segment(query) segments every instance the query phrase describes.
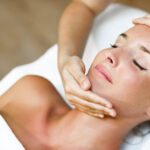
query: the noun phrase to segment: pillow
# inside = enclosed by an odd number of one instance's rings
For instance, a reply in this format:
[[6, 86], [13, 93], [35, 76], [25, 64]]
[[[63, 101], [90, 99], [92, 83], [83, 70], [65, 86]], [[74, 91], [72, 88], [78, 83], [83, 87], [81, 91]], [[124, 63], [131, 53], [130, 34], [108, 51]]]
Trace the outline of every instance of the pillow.
[[[97, 16], [91, 29], [87, 43], [85, 47], [85, 50], [83, 54], [83, 60], [86, 66], [86, 73], [89, 68], [91, 63], [98, 52], [102, 49], [109, 47], [110, 43], [114, 43], [115, 40], [119, 34], [125, 31], [133, 25], [131, 21], [135, 18], [143, 16], [147, 13], [144, 11], [130, 7], [119, 4], [110, 4], [105, 11]], [[7, 91], [14, 83], [22, 77], [30, 74], [39, 75], [51, 81], [61, 95], [64, 99], [67, 104], [72, 108], [75, 108], [65, 100], [65, 95], [60, 76], [57, 67], [57, 48], [58, 50], [57, 44], [47, 50], [44, 55], [43, 55], [33, 62], [31, 63], [15, 67], [0, 81], [0, 95]], [[22, 150], [24, 149], [20, 142], [15, 136], [5, 121], [1, 116], [0, 118], [0, 124], [3, 126], [0, 126], [0, 149], [7, 150], [9, 149], [14, 150]], [[143, 142], [139, 144], [135, 144], [135, 146], [127, 144], [123, 142], [119, 150], [148, 150], [150, 146], [150, 136], [146, 136], [143, 141]], [[131, 136], [130, 141], [134, 141], [138, 137]]]

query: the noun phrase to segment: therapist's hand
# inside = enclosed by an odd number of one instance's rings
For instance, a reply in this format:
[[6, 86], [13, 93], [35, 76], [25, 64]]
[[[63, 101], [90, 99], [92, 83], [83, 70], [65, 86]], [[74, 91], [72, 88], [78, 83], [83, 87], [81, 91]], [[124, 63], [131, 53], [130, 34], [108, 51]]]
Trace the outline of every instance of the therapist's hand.
[[97, 117], [103, 118], [105, 116], [103, 115], [108, 115], [114, 117], [116, 116], [116, 111], [112, 108], [112, 104], [106, 100], [100, 97], [94, 93], [90, 91], [91, 86], [90, 82], [88, 78], [85, 74], [85, 66], [82, 60], [77, 56], [71, 56], [67, 58], [65, 59], [67, 59], [65, 63], [61, 69], [60, 72], [63, 83], [64, 89], [65, 89], [66, 99], [79, 110], [92, 116]]
[[150, 26], [150, 14], [148, 14], [144, 16], [139, 18], [134, 19], [133, 22], [135, 24], [141, 24], [145, 25]]

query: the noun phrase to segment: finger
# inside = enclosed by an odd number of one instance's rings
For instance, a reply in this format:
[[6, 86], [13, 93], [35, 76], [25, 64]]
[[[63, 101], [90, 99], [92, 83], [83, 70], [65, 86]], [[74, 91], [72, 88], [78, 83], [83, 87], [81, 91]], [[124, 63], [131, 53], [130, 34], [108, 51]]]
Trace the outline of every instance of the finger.
[[75, 104], [75, 109], [79, 110], [80, 111], [93, 117], [99, 117], [97, 118], [101, 117], [99, 118], [104, 118], [104, 114], [93, 113], [93, 112], [88, 111], [81, 107], [77, 104]]
[[81, 99], [81, 98], [78, 97], [73, 95], [70, 95], [70, 97], [68, 99], [70, 103], [74, 105], [75, 104], [77, 104], [82, 108], [87, 111], [90, 111], [96, 113], [100, 113], [113, 116], [114, 118], [116, 115], [116, 113], [114, 109], [109, 109], [103, 106], [102, 106], [92, 103], [89, 102]]
[[78, 88], [72, 90], [74, 90], [73, 94], [74, 92], [74, 96], [75, 95], [83, 99], [93, 103], [99, 104], [105, 106], [109, 108], [112, 108], [112, 104], [108, 101], [94, 93], [90, 91], [84, 91]]
[[65, 70], [66, 74], [64, 75], [65, 77], [63, 78], [66, 78], [64, 82], [66, 81], [67, 83], [68, 81], [70, 82], [65, 84], [67, 85], [64, 87], [67, 94], [71, 93], [72, 94], [82, 98], [83, 99], [93, 103], [100, 104], [105, 106], [109, 108], [112, 108], [112, 104], [101, 97], [100, 97], [94, 93], [90, 91], [83, 91], [79, 86], [71, 75]]
[[133, 23], [136, 24], [142, 24], [150, 26], [150, 18], [141, 18], [133, 20]]
[[76, 64], [77, 65], [73, 65], [75, 66], [73, 67], [68, 68], [68, 70], [69, 72], [78, 83], [83, 90], [89, 90], [91, 86], [91, 84], [88, 78], [84, 73], [85, 73], [82, 68], [81, 66]]
[[149, 19], [150, 18], [150, 14], [147, 14], [147, 15], [140, 17], [133, 19], [135, 20], [144, 19], [142, 18], [146, 19]]
[[90, 113], [88, 112], [95, 114], [102, 114], [105, 115], [103, 114], [108, 115], [110, 114], [102, 110], [101, 111], [99, 110], [92, 109], [85, 106], [81, 105], [78, 103], [72, 103], [74, 102], [70, 103], [74, 106], [77, 106], [75, 107], [81, 111], [85, 112], [86, 113]]
[[65, 90], [67, 93], [71, 93], [75, 91], [73, 90], [77, 88], [80, 89], [80, 87], [73, 77], [72, 76], [68, 71], [68, 70], [65, 69], [62, 73], [63, 77], [64, 86]]
[[88, 115], [100, 118], [104, 118], [104, 115], [102, 114], [98, 114], [90, 113], [89, 111]]

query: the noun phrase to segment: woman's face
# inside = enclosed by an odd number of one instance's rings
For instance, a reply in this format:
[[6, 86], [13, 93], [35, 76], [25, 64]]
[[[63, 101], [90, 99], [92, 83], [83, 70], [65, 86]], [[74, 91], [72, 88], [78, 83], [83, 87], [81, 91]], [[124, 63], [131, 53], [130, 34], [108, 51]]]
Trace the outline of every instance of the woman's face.
[[[124, 33], [120, 35], [113, 46], [107, 49], [100, 51], [95, 58], [92, 64], [88, 73], [88, 76], [91, 82], [92, 86], [92, 91], [112, 102], [112, 103], [116, 109], [119, 116], [129, 117], [133, 117], [141, 115], [147, 110], [148, 106], [150, 106], [150, 27], [143, 25], [136, 25]], [[110, 80], [108, 80], [101, 75], [101, 70], [104, 70], [110, 78]]]

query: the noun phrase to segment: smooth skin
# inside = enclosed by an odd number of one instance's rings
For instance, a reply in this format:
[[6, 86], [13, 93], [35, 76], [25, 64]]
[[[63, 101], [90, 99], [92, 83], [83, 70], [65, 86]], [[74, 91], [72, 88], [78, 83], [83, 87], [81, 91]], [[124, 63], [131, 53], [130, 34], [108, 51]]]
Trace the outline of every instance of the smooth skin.
[[139, 25], [138, 24], [150, 26], [150, 14], [148, 14], [144, 16], [139, 18], [134, 19], [133, 22], [135, 25]]
[[51, 143], [50, 143], [49, 130], [51, 123], [52, 120], [56, 120], [59, 118], [64, 116], [67, 112], [71, 110], [66, 104], [62, 98], [50, 82], [44, 78], [39, 76], [30, 75], [26, 76], [25, 76], [19, 80], [6, 92], [0, 97], [0, 112], [17, 137], [23, 145], [27, 150], [52, 150]]
[[88, 122], [94, 121], [93, 118], [100, 120], [99, 116], [95, 114], [94, 117], [87, 115], [76, 109], [72, 109], [67, 105], [51, 83], [46, 79], [42, 77], [34, 75], [28, 75], [23, 77], [19, 80], [6, 92], [0, 97], [0, 113], [6, 121], [18, 139], [22, 144], [26, 150], [71, 150], [69, 149], [76, 150], [93, 150], [93, 149], [97, 150], [97, 147], [99, 147], [99, 142], [95, 139], [98, 139], [99, 134], [97, 134], [98, 130], [95, 130], [97, 125], [100, 126], [96, 123], [95, 129], [93, 125], [87, 124], [87, 120], [85, 116], [90, 117], [90, 121], [88, 118]]
[[95, 17], [105, 9], [113, 0], [73, 0], [70, 4], [65, 10], [60, 20], [58, 34], [58, 66], [61, 77], [65, 91], [66, 99], [79, 110], [93, 116], [97, 113], [103, 119], [104, 115], [109, 115], [115, 118], [116, 112], [111, 103], [107, 100], [99, 96], [91, 91], [91, 84], [88, 78], [85, 74], [86, 69], [84, 64], [81, 58], [83, 53], [84, 49], [88, 36], [90, 30]]
[[[115, 44], [117, 47], [108, 48], [98, 53], [93, 62], [87, 75], [91, 81], [92, 87], [92, 91], [105, 98], [109, 98], [114, 105], [118, 113], [117, 117], [115, 119], [109, 116], [104, 119], [101, 119], [97, 116], [92, 117], [76, 109], [70, 109], [50, 82], [43, 77], [31, 75], [23, 77], [19, 80], [6, 92], [0, 97], [0, 112], [17, 137], [27, 150], [94, 150], [104, 150], [109, 149], [114, 150], [118, 150], [121, 143], [127, 133], [138, 124], [150, 120], [150, 64], [149, 59], [150, 55], [143, 51], [143, 46], [147, 48], [150, 47], [150, 27], [143, 25], [137, 25], [124, 33], [128, 36], [128, 40], [122, 37], [118, 38]], [[113, 83], [112, 85], [105, 79], [100, 77], [93, 72], [93, 67], [98, 64], [104, 65], [111, 76]], [[142, 70], [139, 65], [140, 65], [148, 70]], [[134, 58], [138, 63], [134, 63]]]

